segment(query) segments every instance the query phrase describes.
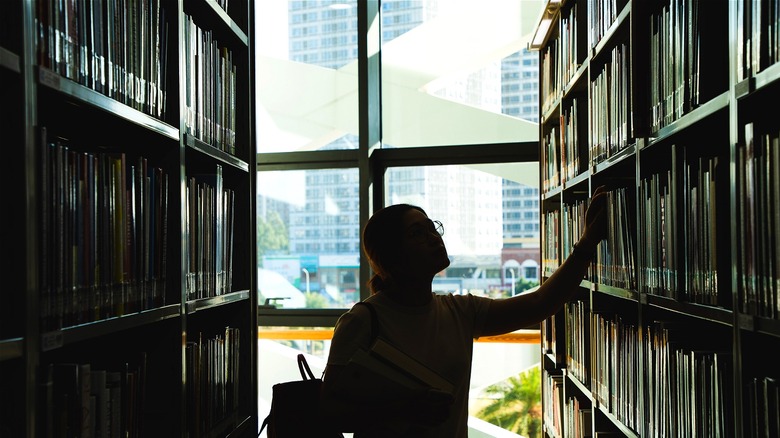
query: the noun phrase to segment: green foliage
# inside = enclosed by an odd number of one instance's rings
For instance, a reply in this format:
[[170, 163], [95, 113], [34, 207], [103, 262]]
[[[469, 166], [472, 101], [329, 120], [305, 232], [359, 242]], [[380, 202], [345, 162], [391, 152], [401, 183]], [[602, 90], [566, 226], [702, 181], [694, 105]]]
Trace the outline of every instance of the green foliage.
[[479, 411], [476, 417], [518, 434], [531, 438], [541, 437], [542, 423], [541, 394], [541, 370], [539, 365], [497, 384], [487, 387], [485, 391], [494, 401]]
[[263, 255], [269, 252], [287, 250], [289, 244], [289, 240], [286, 226], [279, 215], [277, 211], [270, 211], [267, 218], [257, 217], [257, 247], [258, 261], [262, 260]]
[[306, 308], [324, 308], [328, 307], [327, 304], [327, 299], [322, 294], [315, 292], [304, 293], [305, 298]]
[[514, 295], [518, 294], [522, 292], [530, 289], [539, 285], [539, 281], [531, 281], [521, 277], [516, 281], [514, 286], [515, 290], [514, 291]]

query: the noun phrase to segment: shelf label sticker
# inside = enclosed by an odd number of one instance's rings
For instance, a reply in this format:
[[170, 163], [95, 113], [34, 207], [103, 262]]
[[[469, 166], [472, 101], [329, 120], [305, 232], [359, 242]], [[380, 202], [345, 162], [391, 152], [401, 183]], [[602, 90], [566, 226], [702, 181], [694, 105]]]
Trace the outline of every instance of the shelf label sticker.
[[44, 68], [39, 68], [39, 82], [54, 88], [59, 88], [60, 84], [61, 76], [58, 74], [48, 69]]
[[45, 352], [51, 350], [62, 347], [63, 343], [63, 335], [62, 331], [58, 331], [48, 332], [43, 334], [41, 338], [41, 350]]

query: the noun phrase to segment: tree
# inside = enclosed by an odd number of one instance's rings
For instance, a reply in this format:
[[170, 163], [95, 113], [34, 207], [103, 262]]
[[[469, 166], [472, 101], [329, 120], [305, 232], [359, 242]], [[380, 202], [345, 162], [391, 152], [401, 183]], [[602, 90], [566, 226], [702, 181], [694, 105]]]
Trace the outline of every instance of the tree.
[[540, 366], [535, 366], [523, 372], [502, 382], [487, 387], [485, 391], [495, 400], [477, 412], [477, 417], [510, 431], [532, 438], [540, 437], [542, 421], [541, 396], [541, 373]]
[[270, 211], [266, 219], [257, 216], [257, 253], [258, 261], [261, 261], [263, 256], [268, 252], [286, 250], [288, 249], [289, 239], [287, 228], [277, 211]]
[[306, 308], [327, 308], [327, 299], [321, 294], [317, 292], [309, 292], [304, 294], [305, 296]]
[[539, 281], [532, 281], [521, 277], [515, 282], [514, 289], [514, 296], [522, 292], [530, 289], [539, 285]]

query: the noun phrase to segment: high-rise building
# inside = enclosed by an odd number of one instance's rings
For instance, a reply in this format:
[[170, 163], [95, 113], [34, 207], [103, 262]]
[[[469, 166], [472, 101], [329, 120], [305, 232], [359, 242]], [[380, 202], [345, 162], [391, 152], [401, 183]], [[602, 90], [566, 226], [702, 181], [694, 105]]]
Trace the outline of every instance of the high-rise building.
[[[538, 122], [538, 52], [525, 49], [506, 58], [502, 62], [502, 113], [534, 122]], [[502, 196], [503, 222], [503, 232], [505, 239], [518, 238], [539, 241], [539, 192], [537, 187], [530, 186], [504, 179]]]

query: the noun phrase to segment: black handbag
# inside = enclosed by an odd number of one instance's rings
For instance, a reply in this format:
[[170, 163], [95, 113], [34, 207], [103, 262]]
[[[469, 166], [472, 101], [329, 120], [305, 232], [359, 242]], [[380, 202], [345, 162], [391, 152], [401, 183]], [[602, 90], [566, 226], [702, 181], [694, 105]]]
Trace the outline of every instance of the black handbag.
[[328, 424], [328, 419], [321, 416], [320, 403], [320, 393], [323, 379], [315, 378], [303, 354], [298, 354], [297, 360], [302, 380], [291, 381], [274, 384], [272, 388], [272, 399], [270, 412], [264, 420], [258, 435], [267, 427], [267, 438], [343, 438], [343, 434], [337, 431], [333, 431]]

